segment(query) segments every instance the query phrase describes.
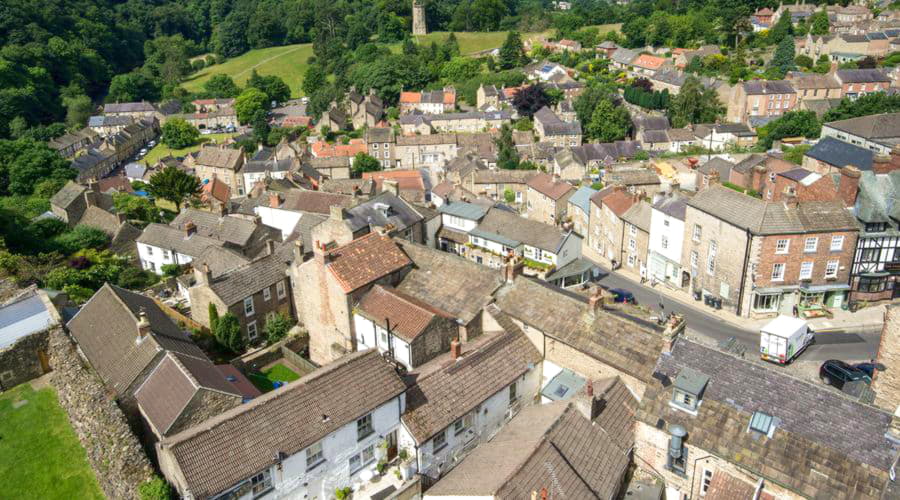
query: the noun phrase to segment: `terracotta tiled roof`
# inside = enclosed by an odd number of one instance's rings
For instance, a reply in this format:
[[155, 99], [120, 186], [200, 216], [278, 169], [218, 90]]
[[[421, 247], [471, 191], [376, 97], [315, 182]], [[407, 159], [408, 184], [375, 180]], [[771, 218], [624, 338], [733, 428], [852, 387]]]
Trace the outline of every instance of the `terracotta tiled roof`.
[[330, 261], [326, 266], [339, 282], [345, 292], [350, 292], [398, 270], [412, 263], [409, 259], [391, 239], [377, 233], [370, 233], [328, 253]]
[[565, 182], [556, 180], [549, 174], [543, 173], [535, 176], [528, 181], [527, 185], [538, 192], [547, 196], [554, 200], [558, 200], [570, 192], [574, 191], [574, 186]]
[[363, 173], [363, 179], [373, 179], [376, 183], [376, 191], [382, 191], [383, 180], [390, 180], [397, 181], [401, 190], [417, 190], [424, 191], [425, 187], [421, 172], [417, 170], [395, 170], [393, 171], [369, 172]]
[[207, 202], [214, 200], [224, 203], [228, 202], [231, 198], [230, 191], [230, 187], [215, 176], [206, 183], [201, 186], [201, 200]]
[[608, 193], [598, 193], [603, 204], [609, 207], [611, 211], [621, 218], [637, 201], [636, 197], [624, 190], [615, 189]]
[[367, 147], [365, 143], [362, 139], [351, 139], [349, 144], [330, 144], [324, 141], [319, 141], [311, 145], [312, 154], [317, 158], [344, 157], [352, 157], [361, 152], [363, 153], [367, 152]]
[[361, 300], [358, 307], [363, 314], [380, 326], [387, 327], [385, 319], [390, 320], [391, 330], [405, 340], [411, 341], [424, 331], [437, 316], [449, 317], [449, 314], [397, 290], [392, 288], [376, 285]]
[[[729, 474], [725, 470], [717, 469], [714, 472], [705, 496], [705, 500], [742, 500], [754, 498], [756, 487]], [[761, 500], [773, 500], [774, 496], [768, 492], [761, 492], [758, 498]]]
[[160, 442], [161, 453], [169, 454], [184, 477], [186, 487], [198, 499], [216, 495], [240, 481], [273, 465], [279, 453], [293, 455], [402, 394], [406, 387], [393, 369], [375, 349], [351, 354], [296, 381]]
[[402, 103], [419, 103], [421, 99], [421, 93], [415, 92], [401, 92], [399, 102]]
[[666, 61], [666, 59], [659, 57], [646, 54], [640, 54], [632, 63], [633, 65], [638, 66], [644, 68], [653, 69], [657, 69], [661, 67]]

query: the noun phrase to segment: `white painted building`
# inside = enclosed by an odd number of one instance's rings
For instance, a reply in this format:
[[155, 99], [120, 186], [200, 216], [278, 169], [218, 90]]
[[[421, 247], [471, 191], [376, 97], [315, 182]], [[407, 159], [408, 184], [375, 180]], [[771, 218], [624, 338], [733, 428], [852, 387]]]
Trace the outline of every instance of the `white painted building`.
[[274, 499], [333, 498], [336, 490], [349, 487], [360, 497], [366, 497], [365, 490], [374, 476], [379, 462], [391, 460], [397, 456], [401, 414], [405, 411], [405, 385], [391, 365], [375, 350], [351, 354], [307, 376], [214, 418], [218, 425], [207, 427], [205, 423], [161, 440], [157, 445], [160, 467], [167, 480], [174, 485], [182, 498], [224, 498], [245, 500]]
[[372, 348], [377, 348], [380, 353], [388, 352], [392, 347], [394, 359], [404, 365], [408, 369], [413, 368], [410, 353], [410, 344], [395, 334], [389, 334], [387, 330], [374, 322], [358, 313], [354, 313], [353, 317], [357, 344], [357, 350], [364, 350]]
[[272, 208], [267, 206], [259, 205], [253, 208], [255, 214], [260, 217], [260, 222], [265, 225], [280, 230], [282, 234], [282, 238], [287, 238], [294, 230], [304, 214], [298, 211], [284, 209], [282, 208]]
[[682, 251], [685, 232], [684, 221], [686, 206], [686, 199], [676, 195], [669, 195], [661, 198], [652, 205], [649, 236], [649, 274], [651, 278], [680, 288], [682, 281]]

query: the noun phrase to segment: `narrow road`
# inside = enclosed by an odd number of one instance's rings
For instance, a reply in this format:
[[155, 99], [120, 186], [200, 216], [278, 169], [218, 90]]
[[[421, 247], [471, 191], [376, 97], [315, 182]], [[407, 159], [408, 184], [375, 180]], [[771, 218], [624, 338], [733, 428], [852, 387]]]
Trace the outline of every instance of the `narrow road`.
[[[624, 289], [633, 293], [638, 303], [658, 312], [662, 308], [666, 312], [674, 312], [683, 315], [687, 321], [687, 328], [691, 333], [708, 338], [716, 342], [722, 342], [732, 338], [745, 349], [748, 356], [759, 351], [759, 334], [757, 330], [745, 329], [707, 313], [704, 309], [708, 307], [700, 301], [690, 305], [670, 298], [651, 287], [617, 273], [612, 273], [598, 265], [602, 271], [598, 282], [607, 287]], [[860, 331], [824, 333], [817, 335], [816, 342], [797, 358], [806, 361], [822, 361], [828, 359], [838, 359], [850, 361], [872, 359], [875, 355], [880, 337], [880, 329], [872, 328]]]

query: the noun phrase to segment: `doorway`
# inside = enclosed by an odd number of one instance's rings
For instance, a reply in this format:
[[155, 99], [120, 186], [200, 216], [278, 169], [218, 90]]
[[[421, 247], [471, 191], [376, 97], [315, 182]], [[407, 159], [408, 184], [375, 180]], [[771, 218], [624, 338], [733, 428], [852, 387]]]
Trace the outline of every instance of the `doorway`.
[[397, 457], [398, 453], [397, 438], [397, 432], [398, 431], [394, 430], [387, 435], [387, 454], [386, 461], [390, 462]]

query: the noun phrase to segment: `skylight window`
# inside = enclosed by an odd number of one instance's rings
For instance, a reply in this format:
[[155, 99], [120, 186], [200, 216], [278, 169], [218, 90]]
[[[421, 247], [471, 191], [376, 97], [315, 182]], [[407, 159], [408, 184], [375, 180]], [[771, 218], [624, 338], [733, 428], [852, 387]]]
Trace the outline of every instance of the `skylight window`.
[[770, 432], [774, 430], [774, 417], [763, 412], [755, 411], [751, 418], [749, 426], [749, 429], [766, 435], [770, 435]]

